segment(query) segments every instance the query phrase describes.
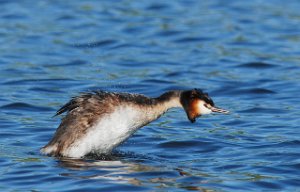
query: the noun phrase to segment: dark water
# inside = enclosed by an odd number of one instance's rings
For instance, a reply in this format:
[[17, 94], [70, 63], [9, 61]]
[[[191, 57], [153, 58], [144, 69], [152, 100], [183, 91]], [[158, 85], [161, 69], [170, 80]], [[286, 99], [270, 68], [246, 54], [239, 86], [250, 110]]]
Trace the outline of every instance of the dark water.
[[[300, 1], [260, 1], [203, 1], [189, 0], [161, 2], [149, 0], [137, 1], [28, 1], [0, 0], [0, 7], [0, 143], [0, 191], [183, 191], [187, 190], [208, 191], [300, 191], [300, 107], [299, 103], [300, 77]], [[187, 89], [195, 87], [201, 88], [210, 93], [216, 104], [232, 111], [231, 115], [213, 115], [202, 117], [194, 124], [189, 123], [182, 110], [172, 110], [163, 117], [140, 130], [109, 157], [103, 160], [88, 159], [80, 160], [54, 158], [40, 155], [39, 150], [51, 137], [60, 122], [60, 118], [51, 118], [55, 111], [71, 97], [82, 91], [100, 89], [141, 93], [151, 96], [156, 96], [169, 89]]]

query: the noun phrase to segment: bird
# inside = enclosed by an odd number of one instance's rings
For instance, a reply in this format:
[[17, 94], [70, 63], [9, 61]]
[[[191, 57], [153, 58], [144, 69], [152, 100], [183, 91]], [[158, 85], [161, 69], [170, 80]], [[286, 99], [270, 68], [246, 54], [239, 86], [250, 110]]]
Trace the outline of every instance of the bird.
[[102, 154], [106, 155], [111, 153], [114, 149], [125, 141], [139, 129], [160, 117], [171, 108], [183, 108], [190, 122], [194, 123], [199, 116], [214, 112], [228, 114], [229, 111], [216, 107], [213, 101], [208, 94], [197, 88], [189, 90], [178, 90], [168, 91], [157, 97], [152, 98], [141, 94], [110, 92], [101, 90], [82, 93], [74, 97], [59, 109], [54, 116], [60, 115], [66, 112], [66, 114], [62, 119], [60, 124], [52, 138], [45, 146], [40, 149], [41, 153], [50, 156], [77, 158], [83, 158], [88, 155], [93, 154]]

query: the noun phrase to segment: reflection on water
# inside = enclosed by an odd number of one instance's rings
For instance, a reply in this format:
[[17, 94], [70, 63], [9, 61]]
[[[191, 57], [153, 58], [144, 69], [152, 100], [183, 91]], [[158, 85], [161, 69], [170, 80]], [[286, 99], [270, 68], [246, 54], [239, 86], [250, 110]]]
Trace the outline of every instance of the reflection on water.
[[[201, 183], [205, 183], [209, 182], [200, 177], [202, 175], [206, 177], [210, 175], [204, 174], [192, 175], [192, 174], [180, 168], [177, 168], [171, 171], [168, 171], [168, 176], [170, 177], [165, 177], [166, 173], [162, 173], [167, 171], [165, 166], [158, 167], [150, 166], [140, 163], [120, 160], [116, 160], [121, 157], [111, 156], [109, 157], [103, 157], [107, 159], [105, 160], [79, 159], [62, 158], [58, 160], [58, 165], [65, 168], [69, 170], [74, 170], [77, 172], [65, 173], [61, 173], [61, 175], [72, 178], [85, 179], [91, 179], [121, 184], [128, 184], [138, 186], [145, 186], [150, 185], [158, 189], [170, 188], [171, 187], [180, 188], [189, 190], [202, 191], [208, 192], [209, 191], [213, 191], [215, 190], [200, 187]], [[139, 177], [139, 175], [146, 175], [146, 178]], [[82, 171], [86, 171], [84, 175], [82, 175]], [[180, 183], [176, 182], [180, 180]]]

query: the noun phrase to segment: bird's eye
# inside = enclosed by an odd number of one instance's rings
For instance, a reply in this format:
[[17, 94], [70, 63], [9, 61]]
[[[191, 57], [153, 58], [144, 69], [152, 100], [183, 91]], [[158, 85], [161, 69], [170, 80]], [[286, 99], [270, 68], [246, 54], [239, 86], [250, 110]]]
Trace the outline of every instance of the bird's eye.
[[211, 108], [208, 104], [204, 104], [205, 107], [209, 109]]

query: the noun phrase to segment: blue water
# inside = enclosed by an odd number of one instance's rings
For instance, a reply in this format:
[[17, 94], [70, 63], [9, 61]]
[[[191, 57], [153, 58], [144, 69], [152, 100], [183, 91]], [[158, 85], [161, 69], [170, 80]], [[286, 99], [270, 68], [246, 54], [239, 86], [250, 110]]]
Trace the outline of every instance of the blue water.
[[[207, 1], [187, 0], [165, 1], [144, 0], [140, 1], [123, 0], [115, 1], [30, 1], [0, 0], [0, 187], [0, 191], [181, 191], [189, 190], [202, 191], [300, 191], [300, 96], [300, 4], [298, 0], [280, 1], [264, 1], [260, 0], [246, 1]], [[79, 92], [100, 89], [115, 91], [140, 93], [156, 97], [165, 91], [173, 89], [189, 89], [194, 87], [201, 88], [209, 93], [217, 105], [230, 110], [231, 115], [211, 115], [202, 117], [194, 124], [190, 123], [182, 110], [172, 110], [160, 119], [144, 127], [113, 153], [111, 157], [104, 159], [59, 159], [41, 155], [38, 150], [50, 140], [61, 119], [52, 117], [56, 110]]]

